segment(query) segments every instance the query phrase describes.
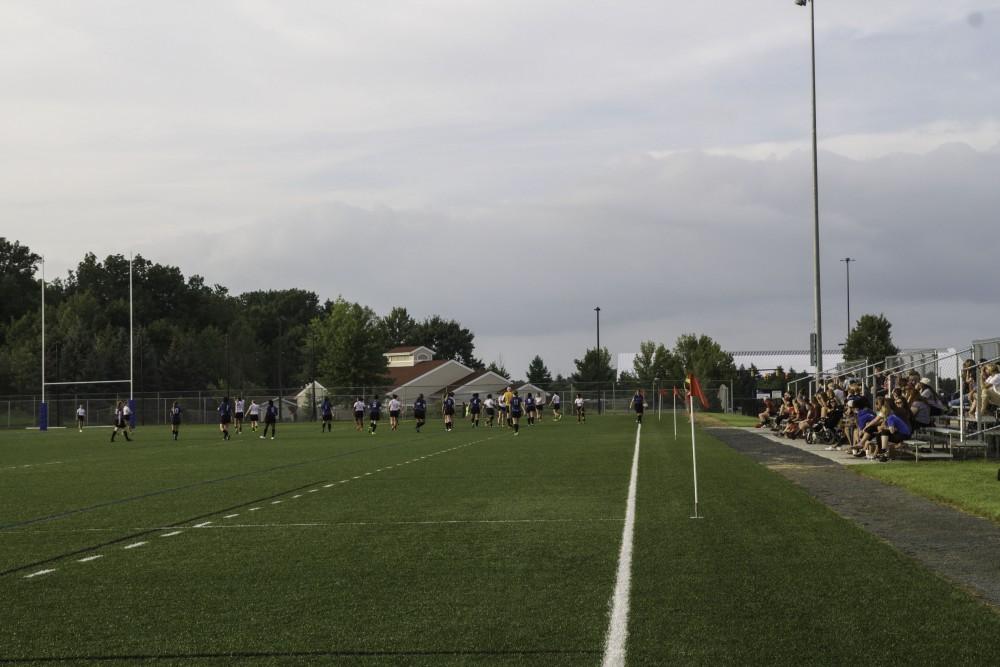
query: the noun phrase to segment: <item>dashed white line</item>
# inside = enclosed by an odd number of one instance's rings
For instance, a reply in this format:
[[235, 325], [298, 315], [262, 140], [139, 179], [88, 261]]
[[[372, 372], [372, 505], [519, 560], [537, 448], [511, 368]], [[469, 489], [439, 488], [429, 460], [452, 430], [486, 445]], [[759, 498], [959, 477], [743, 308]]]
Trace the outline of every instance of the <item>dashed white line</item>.
[[160, 535], [160, 537], [170, 537], [175, 536], [181, 534], [182, 531], [174, 531]]
[[301, 495], [303, 494], [297, 494], [292, 496], [292, 499], [297, 499], [303, 496]]
[[38, 576], [42, 576], [56, 571], [56, 569], [43, 569], [30, 574], [24, 576], [25, 579], [30, 579]]
[[229, 519], [234, 518], [239, 516], [239, 513], [233, 513], [235, 514], [230, 514], [223, 517], [225, 519]]
[[254, 508], [249, 508], [248, 512], [249, 511], [256, 511], [262, 508], [260, 507], [252, 507]]
[[361, 476], [360, 475], [359, 476], [355, 476], [351, 479], [360, 479]]
[[329, 488], [335, 485], [333, 484], [335, 483], [330, 483], [325, 485], [324, 484], [323, 488]]
[[276, 500], [271, 502], [272, 505], [280, 504], [283, 502], [280, 500]]
[[312, 489], [307, 492], [309, 493], [314, 493], [318, 492], [319, 489]]
[[134, 543], [125, 546], [124, 545], [123, 550], [128, 550], [140, 547], [147, 544], [146, 540], [139, 542]]
[[195, 525], [192, 527], [197, 528], [203, 528], [213, 523], [212, 521], [207, 521]]
[[350, 480], [345, 479], [344, 480], [340, 480], [340, 484], [346, 483]]
[[104, 556], [97, 554], [99, 555], [94, 555], [79, 559], [76, 561], [81, 563], [90, 562], [101, 558]]

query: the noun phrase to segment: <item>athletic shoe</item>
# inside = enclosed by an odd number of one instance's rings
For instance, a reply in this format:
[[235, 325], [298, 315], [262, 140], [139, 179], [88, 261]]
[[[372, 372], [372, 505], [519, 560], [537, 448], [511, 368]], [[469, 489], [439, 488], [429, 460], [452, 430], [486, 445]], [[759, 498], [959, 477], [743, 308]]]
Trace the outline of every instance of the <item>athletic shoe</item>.
[[273, 436], [272, 435], [270, 439], [273, 440], [276, 438]]

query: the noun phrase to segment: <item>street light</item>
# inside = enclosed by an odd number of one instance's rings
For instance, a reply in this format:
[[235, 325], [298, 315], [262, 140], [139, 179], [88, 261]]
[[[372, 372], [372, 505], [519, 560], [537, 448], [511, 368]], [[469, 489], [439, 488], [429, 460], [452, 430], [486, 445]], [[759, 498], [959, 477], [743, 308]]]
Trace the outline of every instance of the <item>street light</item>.
[[596, 317], [596, 329], [597, 345], [597, 349], [600, 350], [600, 315], [601, 307], [595, 307]]
[[[847, 337], [849, 337], [851, 329], [850, 302], [850, 263], [856, 261], [855, 259], [848, 257], [840, 260], [845, 263], [846, 269], [846, 298], [847, 320]], [[847, 341], [847, 338], [845, 338], [845, 345]]]
[[823, 362], [820, 269], [819, 208], [817, 119], [816, 68], [815, 33], [815, 2], [807, 0], [795, 0], [796, 5], [805, 7], [808, 3], [810, 10], [810, 21], [812, 76], [812, 137], [813, 159], [814, 225], [814, 320], [816, 340], [816, 367], [815, 378], [817, 389], [821, 386]]

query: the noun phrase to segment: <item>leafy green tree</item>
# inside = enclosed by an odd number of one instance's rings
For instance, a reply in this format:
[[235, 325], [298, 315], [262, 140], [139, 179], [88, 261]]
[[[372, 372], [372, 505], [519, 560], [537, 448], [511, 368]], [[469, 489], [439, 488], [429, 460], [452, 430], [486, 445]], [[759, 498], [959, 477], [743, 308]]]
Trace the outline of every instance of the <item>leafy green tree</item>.
[[329, 306], [327, 314], [313, 320], [309, 328], [311, 343], [315, 346], [317, 370], [322, 383], [329, 387], [355, 387], [365, 385], [382, 385], [388, 381], [385, 375], [387, 361], [383, 354], [386, 348], [381, 320], [372, 309], [339, 298]]
[[543, 388], [547, 388], [552, 383], [553, 379], [549, 371], [540, 356], [536, 355], [531, 361], [527, 370], [527, 382]]
[[414, 344], [417, 323], [409, 314], [405, 307], [397, 306], [392, 309], [389, 314], [382, 318], [383, 334], [388, 348]]
[[856, 325], [849, 334], [843, 349], [844, 357], [850, 359], [867, 359], [871, 362], [881, 362], [887, 357], [897, 354], [898, 350], [892, 339], [891, 332], [892, 325], [883, 314], [875, 315], [867, 314], [859, 318]]
[[16, 241], [11, 242], [0, 236], [0, 293], [3, 297], [0, 301], [0, 344], [4, 341], [4, 331], [14, 321], [30, 311], [35, 311], [40, 302], [40, 294], [39, 283], [35, 282], [34, 275], [41, 257]]
[[459, 361], [472, 368], [483, 368], [482, 362], [473, 356], [474, 346], [474, 335], [469, 329], [462, 327], [456, 320], [446, 320], [436, 315], [416, 324], [414, 328], [410, 344], [425, 346], [435, 350], [435, 359], [451, 359]]
[[637, 384], [651, 386], [658, 377], [664, 383], [671, 381], [678, 382], [682, 381], [683, 375], [673, 354], [662, 344], [657, 344], [653, 341], [642, 341], [640, 345], [640, 350], [633, 363], [633, 374]]
[[601, 382], [610, 383], [615, 380], [615, 372], [611, 365], [611, 355], [606, 347], [587, 349], [582, 359], [573, 359], [577, 370], [570, 378], [575, 382], [584, 383]]
[[502, 360], [497, 360], [499, 361], [494, 361], [487, 365], [485, 370], [493, 372], [507, 379], [510, 379], [510, 374], [504, 366]]
[[702, 386], [707, 391], [708, 383], [729, 382], [735, 374], [736, 369], [732, 356], [723, 350], [720, 345], [707, 335], [684, 334], [678, 338], [673, 351], [674, 365], [673, 372], [692, 372], [697, 376]]

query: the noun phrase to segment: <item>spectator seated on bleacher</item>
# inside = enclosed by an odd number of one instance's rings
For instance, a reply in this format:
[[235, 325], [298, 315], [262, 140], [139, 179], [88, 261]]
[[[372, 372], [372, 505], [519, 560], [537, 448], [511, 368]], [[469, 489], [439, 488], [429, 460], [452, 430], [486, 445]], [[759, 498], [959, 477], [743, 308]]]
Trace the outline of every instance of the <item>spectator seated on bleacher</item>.
[[909, 407], [907, 418], [913, 428], [918, 429], [927, 428], [931, 426], [932, 422], [932, 412], [931, 407], [924, 398], [924, 396], [915, 389], [909, 389], [904, 397], [894, 397], [894, 405], [901, 409]]
[[931, 417], [942, 415], [947, 409], [939, 396], [933, 386], [933, 382], [928, 378], [921, 378], [917, 386], [920, 395], [929, 408]]
[[1000, 407], [1000, 366], [994, 363], [983, 365], [981, 374], [982, 380], [978, 397], [979, 412], [983, 412]]
[[909, 413], [904, 400], [897, 400], [892, 408], [886, 403], [883, 408], [884, 422], [879, 434], [880, 448], [874, 458], [882, 463], [890, 461], [895, 448], [907, 440], [912, 435], [912, 430], [908, 421]]
[[761, 428], [769, 424], [771, 420], [775, 418], [778, 413], [778, 409], [773, 400], [769, 397], [764, 399], [764, 411], [758, 414], [759, 422], [756, 428]]
[[959, 409], [970, 406], [975, 397], [977, 382], [975, 371], [975, 363], [973, 359], [968, 359], [963, 362], [962, 369], [963, 382], [967, 393], [963, 396], [957, 396], [948, 402], [950, 407]]
[[869, 442], [875, 439], [882, 425], [883, 419], [881, 411], [885, 404], [886, 398], [882, 396], [877, 396], [875, 402], [875, 410], [870, 409], [866, 404], [858, 410], [857, 419], [858, 430], [857, 439], [852, 449], [852, 454], [856, 457], [867, 456]]

